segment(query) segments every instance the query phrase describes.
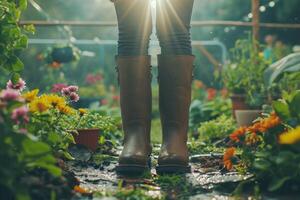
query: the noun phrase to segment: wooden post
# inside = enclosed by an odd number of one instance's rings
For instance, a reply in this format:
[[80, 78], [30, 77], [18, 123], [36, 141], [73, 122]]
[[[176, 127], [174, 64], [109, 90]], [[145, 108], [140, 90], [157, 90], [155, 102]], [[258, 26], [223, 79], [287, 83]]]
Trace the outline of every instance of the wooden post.
[[260, 22], [260, 13], [259, 9], [260, 5], [260, 0], [252, 0], [252, 21], [253, 41], [255, 42], [259, 41]]

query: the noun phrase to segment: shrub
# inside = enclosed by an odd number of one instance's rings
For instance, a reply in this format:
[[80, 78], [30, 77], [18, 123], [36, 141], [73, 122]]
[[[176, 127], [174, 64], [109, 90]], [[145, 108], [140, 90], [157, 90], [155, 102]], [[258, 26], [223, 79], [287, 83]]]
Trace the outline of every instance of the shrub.
[[226, 115], [221, 115], [221, 116], [213, 120], [206, 122], [201, 123], [199, 128], [198, 131], [200, 135], [199, 134], [199, 139], [204, 142], [209, 143], [211, 143], [219, 139], [221, 139], [229, 136], [229, 134], [233, 132], [236, 127], [234, 120], [230, 117], [224, 116]]

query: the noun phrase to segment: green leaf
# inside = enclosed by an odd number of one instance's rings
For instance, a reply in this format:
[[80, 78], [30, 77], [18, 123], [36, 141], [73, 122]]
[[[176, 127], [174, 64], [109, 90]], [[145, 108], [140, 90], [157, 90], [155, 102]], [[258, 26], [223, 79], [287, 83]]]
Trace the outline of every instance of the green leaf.
[[24, 25], [23, 27], [26, 32], [33, 34], [35, 33], [35, 29], [34, 25], [30, 24], [32, 25]]
[[33, 141], [29, 139], [25, 140], [24, 140], [22, 144], [25, 155], [30, 156], [34, 156], [44, 154], [50, 152], [51, 152], [51, 148], [46, 144], [41, 142], [35, 141]]
[[292, 100], [291, 99], [290, 105], [290, 109], [292, 113], [296, 116], [300, 116], [300, 92], [296, 93]]
[[266, 160], [262, 159], [256, 159], [254, 162], [253, 166], [255, 166], [253, 167], [259, 170], [266, 171], [270, 169], [271, 165], [271, 163]]
[[27, 48], [28, 44], [28, 39], [26, 35], [22, 35], [19, 40], [18, 47], [21, 48]]
[[13, 72], [20, 72], [24, 69], [24, 65], [20, 59], [16, 57], [15, 57], [11, 60], [12, 62], [12, 68]]
[[284, 183], [290, 179], [292, 178], [289, 177], [286, 177], [282, 178], [274, 178], [271, 182], [268, 188], [269, 191], [273, 192], [281, 188], [284, 184]]
[[277, 100], [279, 101], [274, 101], [272, 105], [275, 111], [281, 119], [286, 120], [290, 118], [291, 117], [290, 108], [289, 110], [289, 105], [285, 102], [281, 100]]
[[20, 74], [18, 73], [13, 73], [11, 79], [11, 80], [15, 85], [19, 80], [20, 78]]
[[27, 8], [27, 0], [19, 0], [18, 5], [19, 9], [24, 10]]

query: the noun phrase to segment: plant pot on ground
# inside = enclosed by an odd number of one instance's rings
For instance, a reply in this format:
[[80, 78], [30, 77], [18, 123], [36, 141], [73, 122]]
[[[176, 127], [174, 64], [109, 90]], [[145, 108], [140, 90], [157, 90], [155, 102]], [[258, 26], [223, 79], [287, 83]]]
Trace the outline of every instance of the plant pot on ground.
[[255, 120], [262, 114], [262, 110], [236, 110], [235, 113], [237, 123], [239, 127], [246, 126], [250, 126], [253, 122]]
[[77, 131], [74, 131], [73, 134], [74, 139], [76, 143], [77, 144], [82, 145], [93, 151], [97, 151], [96, 150], [98, 146], [98, 144], [100, 133], [100, 129], [92, 128], [94, 129], [90, 128], [92, 129], [77, 129]]
[[234, 94], [229, 98], [231, 98], [232, 106], [232, 113], [235, 119], [236, 117], [235, 111], [238, 110], [245, 110], [249, 109], [249, 105], [246, 102], [246, 95], [238, 94]]
[[94, 151], [97, 149], [99, 142], [100, 139], [100, 135], [105, 139], [108, 134], [113, 132], [116, 131], [117, 127], [114, 119], [108, 116], [101, 115], [100, 113], [95, 112], [91, 112], [86, 109], [79, 109], [80, 114], [78, 119], [75, 119], [75, 122], [72, 122], [77, 124], [76, 129], [76, 131], [73, 131], [73, 134], [76, 144], [81, 144]]

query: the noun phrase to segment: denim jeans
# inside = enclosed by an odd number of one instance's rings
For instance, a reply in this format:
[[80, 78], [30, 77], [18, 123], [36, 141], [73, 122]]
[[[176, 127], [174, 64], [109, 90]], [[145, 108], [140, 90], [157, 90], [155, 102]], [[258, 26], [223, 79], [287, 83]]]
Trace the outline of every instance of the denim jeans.
[[[192, 53], [190, 30], [190, 23], [194, 0], [157, 0], [156, 16], [157, 22], [156, 21], [157, 36], [159, 40], [162, 55], [191, 55]], [[151, 7], [150, 0], [119, 0], [115, 2], [115, 8], [117, 16], [119, 32], [118, 49], [118, 55], [125, 56], [129, 56], [148, 55], [148, 49], [150, 40], [150, 36], [152, 33], [152, 26]]]

